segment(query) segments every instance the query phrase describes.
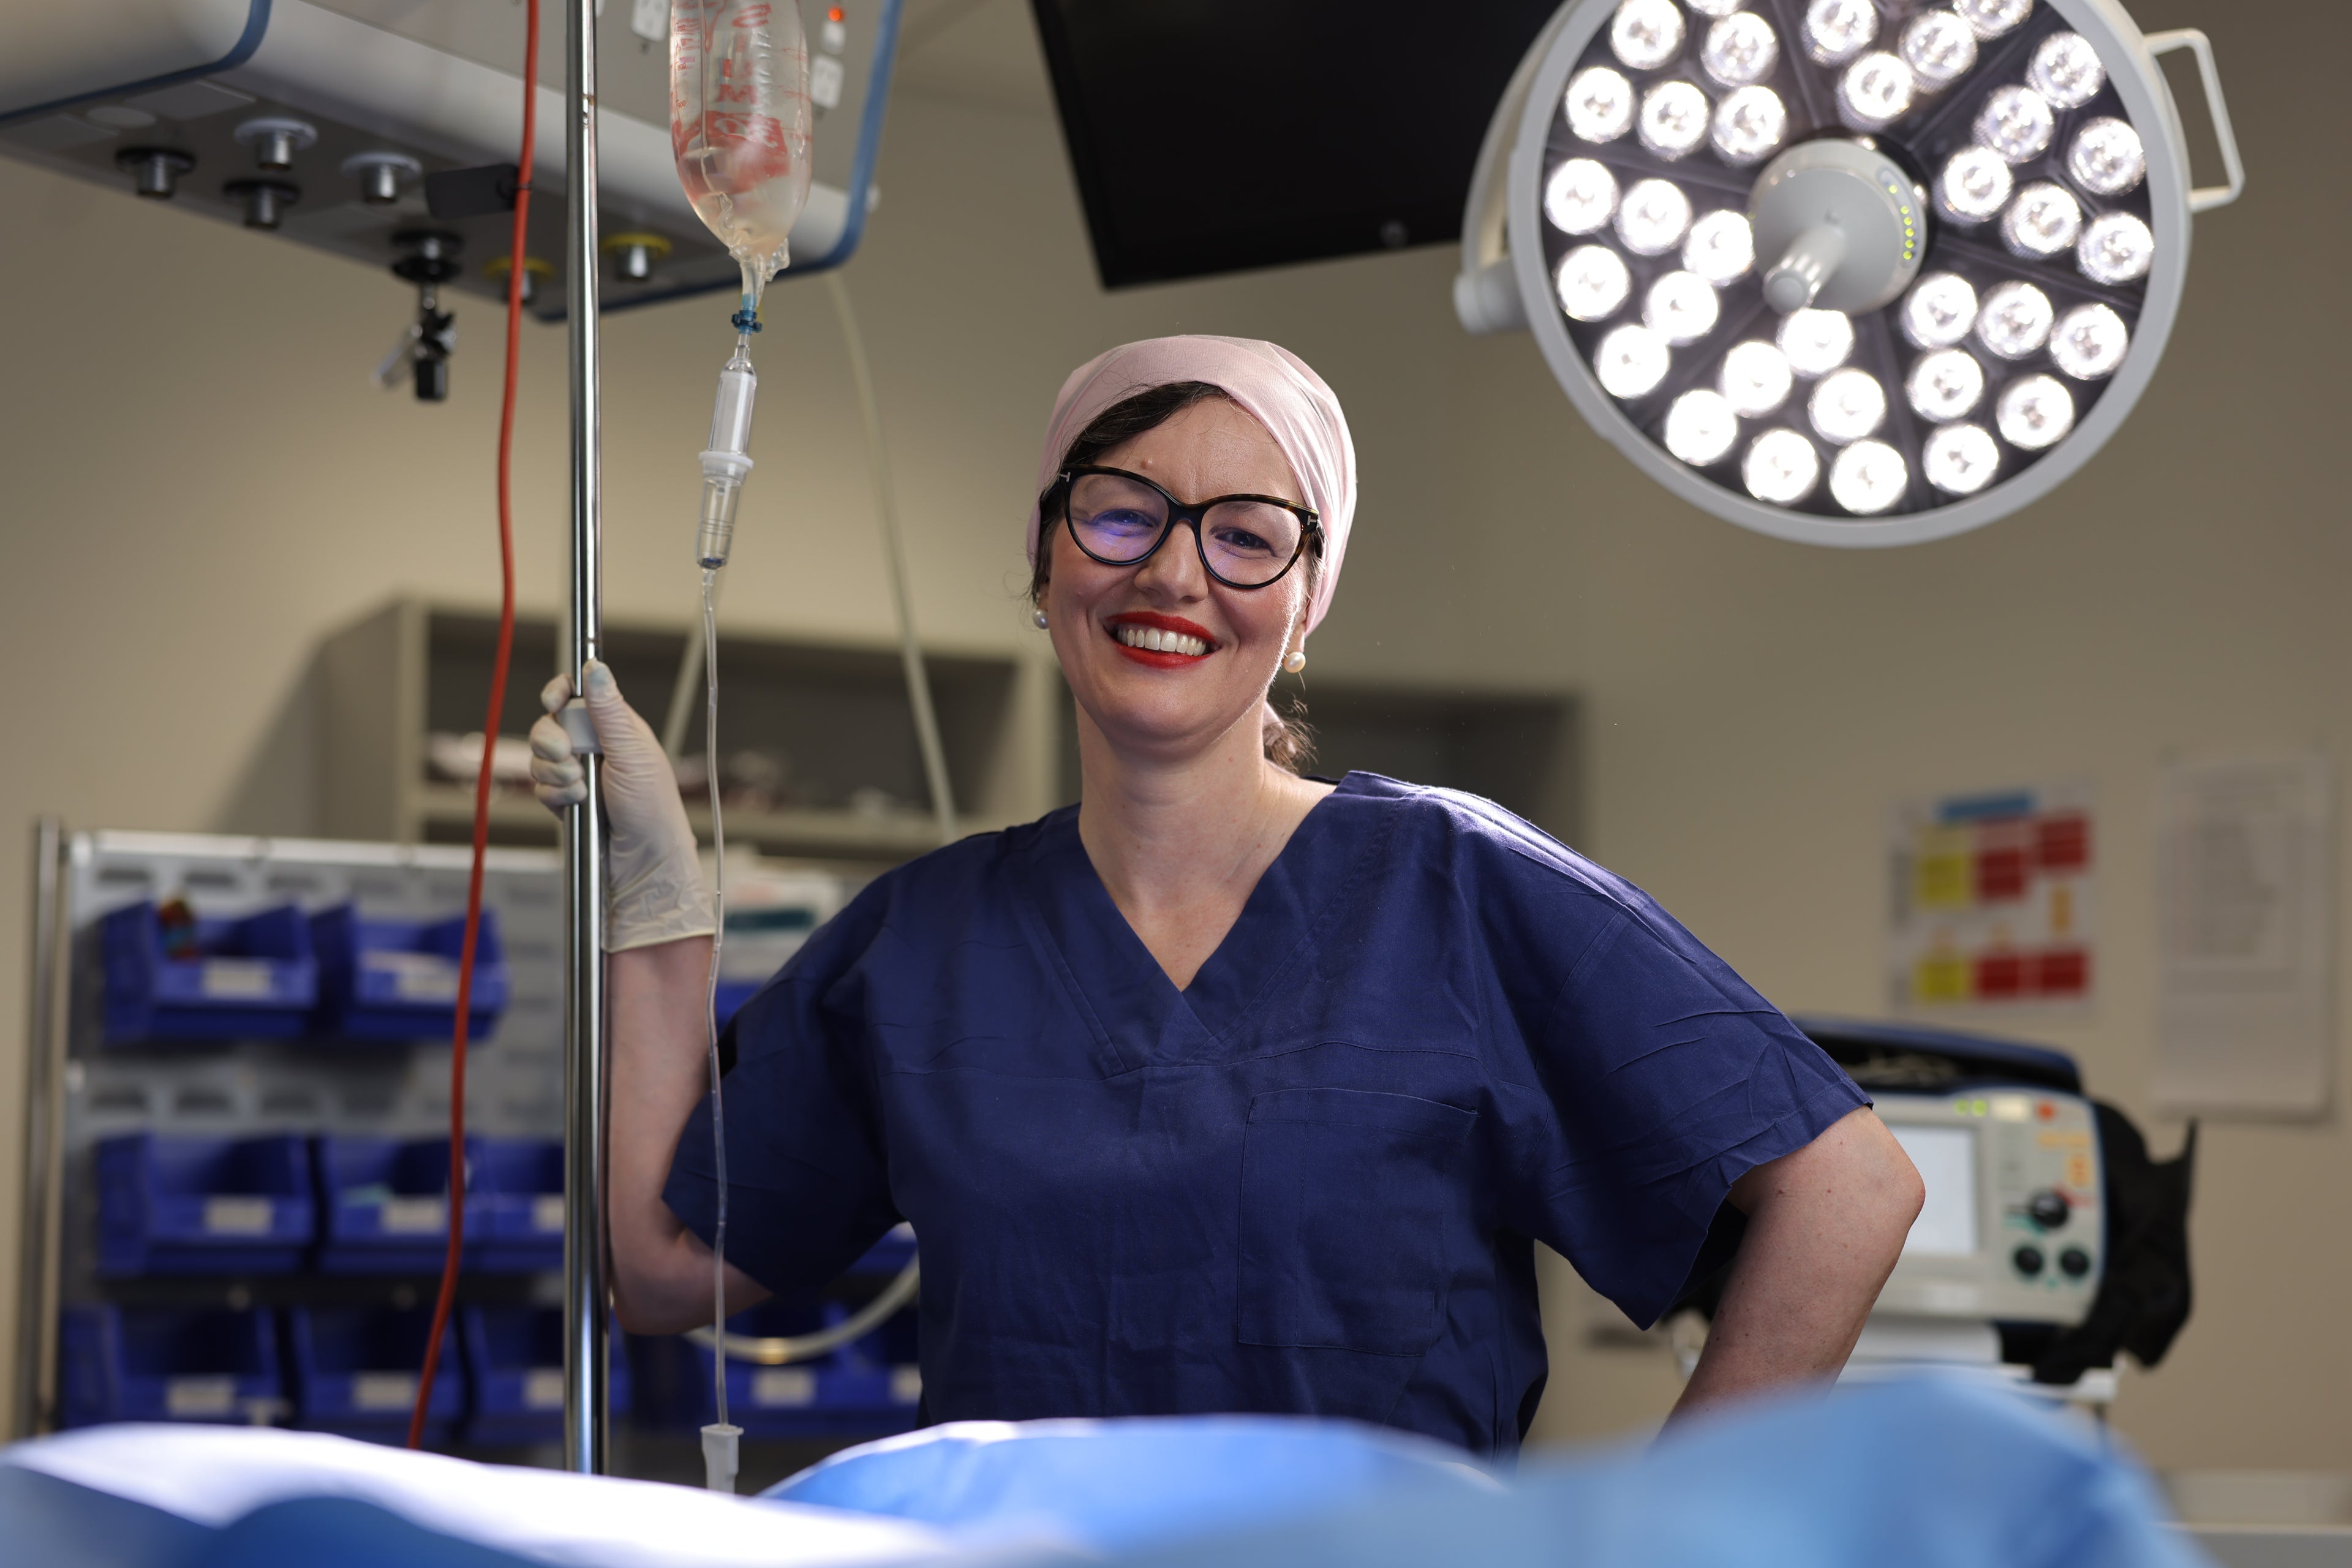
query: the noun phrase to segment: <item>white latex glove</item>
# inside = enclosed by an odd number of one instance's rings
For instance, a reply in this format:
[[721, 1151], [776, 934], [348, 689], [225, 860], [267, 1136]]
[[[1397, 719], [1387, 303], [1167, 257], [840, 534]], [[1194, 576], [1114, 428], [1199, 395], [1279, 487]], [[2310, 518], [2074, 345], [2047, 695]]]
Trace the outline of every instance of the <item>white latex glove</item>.
[[[717, 925], [700, 870], [698, 848], [669, 762], [650, 727], [623, 699], [607, 666], [593, 660], [585, 668], [586, 706], [604, 752], [602, 777], [610, 835], [606, 952], [617, 952], [714, 933]], [[569, 677], [559, 676], [545, 686], [541, 698], [550, 716], [536, 721], [530, 733], [535, 793], [541, 803], [558, 814], [585, 798], [584, 765], [555, 716], [573, 696]]]

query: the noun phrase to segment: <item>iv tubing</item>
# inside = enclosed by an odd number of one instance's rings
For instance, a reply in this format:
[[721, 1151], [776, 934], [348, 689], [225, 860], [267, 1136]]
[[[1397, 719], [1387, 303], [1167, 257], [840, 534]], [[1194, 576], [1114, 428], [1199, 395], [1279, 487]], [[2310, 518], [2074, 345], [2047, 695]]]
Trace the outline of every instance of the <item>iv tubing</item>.
[[[845, 285], [835, 271], [825, 279], [842, 327], [863, 418], [910, 703], [942, 844], [954, 842], [959, 835], [951, 786], [911, 609], [905, 559], [879, 412], [861, 331]], [[723, 1104], [719, 1088], [715, 999], [719, 952], [715, 937], [709, 984], [711, 1005], [710, 1048], [714, 1117], [714, 1162], [719, 1209], [714, 1228], [716, 1321], [712, 1329], [690, 1331], [689, 1340], [713, 1350], [719, 1377], [718, 1407], [721, 1425], [726, 1421], [724, 1364], [729, 1354], [768, 1366], [814, 1359], [865, 1336], [903, 1307], [914, 1295], [919, 1282], [919, 1259], [910, 1263], [883, 1291], [842, 1322], [812, 1334], [780, 1338], [733, 1334], [724, 1331], [723, 1279], [726, 1190]], [[715, 841], [720, 856], [718, 925], [723, 937], [723, 833], [720, 827], [716, 748], [716, 644], [710, 596], [713, 573], [705, 571], [705, 635], [698, 645], [690, 643], [687, 658], [703, 662], [709, 707], [705, 742]], [[686, 711], [683, 698], [693, 678], [683, 668], [665, 726], [664, 749], [675, 757], [682, 744]]]
[[728, 1410], [725, 1281], [728, 1195], [726, 1133], [716, 1004], [725, 926], [725, 847], [718, 763], [719, 691], [715, 624], [716, 568], [702, 571], [703, 620], [707, 703], [705, 749], [714, 847], [714, 927], [706, 988], [707, 1048], [711, 1087], [716, 1211], [712, 1247], [714, 1299], [714, 1369], [716, 1425], [722, 1428], [730, 1426]]
[[511, 510], [511, 453], [519, 372], [521, 290], [526, 272], [527, 229], [535, 143], [536, 72], [540, 31], [540, 0], [527, 0], [523, 118], [509, 277], [504, 384], [497, 456], [498, 513], [501, 574], [499, 621], [476, 789], [467, 910], [459, 962], [452, 1040], [446, 1248], [405, 1443], [409, 1448], [420, 1448], [461, 1267], [467, 1174], [465, 1151], [465, 1084], [471, 1005], [482, 906], [493, 759], [503, 714], [512, 647], [515, 613], [515, 568]]

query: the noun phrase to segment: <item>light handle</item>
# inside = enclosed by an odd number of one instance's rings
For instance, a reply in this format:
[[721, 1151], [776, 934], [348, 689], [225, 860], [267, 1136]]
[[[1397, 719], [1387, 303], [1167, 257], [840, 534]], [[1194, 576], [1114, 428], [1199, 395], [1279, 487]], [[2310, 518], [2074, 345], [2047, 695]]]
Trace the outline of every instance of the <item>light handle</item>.
[[2242, 195], [2245, 184], [2244, 169], [2225, 101], [2210, 39], [2200, 29], [2188, 28], [2145, 34], [2144, 44], [2152, 58], [2187, 48], [2195, 58], [2211, 122], [2227, 175], [2226, 185], [2190, 188], [2186, 202], [2192, 215], [2233, 203]]

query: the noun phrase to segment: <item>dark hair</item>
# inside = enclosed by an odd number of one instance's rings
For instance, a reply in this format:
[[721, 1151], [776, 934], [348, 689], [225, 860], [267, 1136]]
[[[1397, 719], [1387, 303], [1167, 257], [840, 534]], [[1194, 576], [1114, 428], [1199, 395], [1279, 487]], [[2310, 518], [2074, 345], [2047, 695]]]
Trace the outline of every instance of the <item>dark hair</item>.
[[[1156, 385], [1112, 405], [1087, 424], [1062, 456], [1063, 467], [1078, 467], [1096, 463], [1107, 452], [1167, 422], [1184, 410], [1213, 397], [1232, 401], [1223, 389], [1207, 383], [1192, 381]], [[1305, 703], [1294, 701], [1287, 715], [1274, 708], [1269, 694], [1264, 714], [1263, 738], [1267, 759], [1292, 773], [1300, 773], [1314, 755], [1312, 731], [1305, 721]], [[1049, 579], [1054, 530], [1065, 518], [1058, 486], [1050, 488], [1039, 497], [1040, 539], [1028, 595], [1034, 605], [1041, 605]], [[1320, 557], [1310, 552], [1302, 564], [1310, 601], [1320, 572]]]

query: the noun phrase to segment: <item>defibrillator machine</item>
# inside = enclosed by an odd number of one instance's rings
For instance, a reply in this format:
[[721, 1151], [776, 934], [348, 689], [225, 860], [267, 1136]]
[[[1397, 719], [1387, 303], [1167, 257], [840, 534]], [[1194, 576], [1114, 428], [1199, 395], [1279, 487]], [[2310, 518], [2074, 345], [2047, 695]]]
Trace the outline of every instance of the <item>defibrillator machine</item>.
[[2195, 1128], [2179, 1157], [2152, 1163], [2138, 1133], [2118, 1111], [2086, 1098], [2074, 1060], [2052, 1049], [1969, 1035], [1840, 1019], [1801, 1018], [1795, 1021], [1874, 1097], [1876, 1111], [1908, 1153], [1926, 1185], [1925, 1204], [1846, 1371], [1849, 1378], [1881, 1376], [1933, 1366], [1980, 1375], [2069, 1402], [2102, 1406], [2115, 1395], [2118, 1351], [2150, 1367], [2163, 1355], [2189, 1310], [2186, 1228]]

